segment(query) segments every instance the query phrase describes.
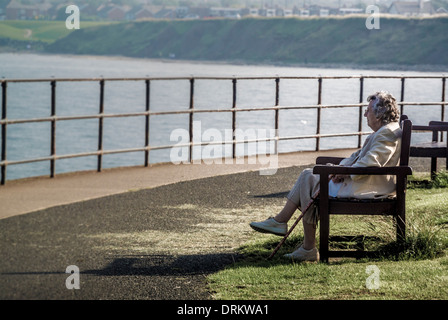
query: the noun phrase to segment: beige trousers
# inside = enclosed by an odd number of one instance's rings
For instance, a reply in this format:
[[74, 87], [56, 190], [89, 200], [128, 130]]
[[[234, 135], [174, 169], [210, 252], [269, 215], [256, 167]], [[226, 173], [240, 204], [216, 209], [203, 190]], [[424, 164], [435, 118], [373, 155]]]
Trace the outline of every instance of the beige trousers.
[[[320, 179], [320, 175], [313, 174], [313, 168], [309, 168], [302, 171], [293, 187], [286, 198], [296, 204], [301, 211], [312, 201], [312, 197], [319, 189]], [[318, 207], [316, 205], [312, 205], [304, 214], [303, 219], [306, 223], [316, 225], [319, 219], [318, 211]]]

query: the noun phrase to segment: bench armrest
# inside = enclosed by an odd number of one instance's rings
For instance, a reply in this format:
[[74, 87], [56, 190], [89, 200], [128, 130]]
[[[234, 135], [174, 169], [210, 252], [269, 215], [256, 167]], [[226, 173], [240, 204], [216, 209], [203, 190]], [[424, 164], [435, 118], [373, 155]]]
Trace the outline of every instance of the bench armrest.
[[316, 165], [313, 170], [313, 173], [321, 175], [339, 174], [346, 175], [407, 175], [412, 175], [412, 168], [408, 166], [382, 167], [352, 167], [336, 166]]
[[338, 164], [345, 158], [341, 157], [327, 157], [321, 156], [316, 158], [316, 164], [319, 164], [324, 165], [329, 163], [334, 164]]

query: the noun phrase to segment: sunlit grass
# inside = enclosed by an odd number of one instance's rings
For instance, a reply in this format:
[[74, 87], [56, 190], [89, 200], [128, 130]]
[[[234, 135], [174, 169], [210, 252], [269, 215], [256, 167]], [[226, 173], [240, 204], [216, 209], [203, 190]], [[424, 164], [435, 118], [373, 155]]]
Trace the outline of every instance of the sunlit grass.
[[[303, 238], [302, 228], [298, 227], [271, 261], [266, 259], [282, 238], [279, 237], [255, 233], [251, 239], [238, 249], [244, 256], [243, 260], [209, 277], [209, 285], [215, 299], [291, 299], [295, 300], [302, 299], [448, 299], [448, 258], [446, 254], [448, 250], [448, 189], [442, 187], [446, 181], [446, 175], [442, 174], [437, 181], [431, 182], [431, 186], [415, 185], [408, 189], [406, 214], [407, 226], [407, 237], [404, 243], [396, 242], [393, 222], [391, 217], [348, 217], [340, 216], [332, 217], [330, 227], [331, 233], [354, 234], [365, 234], [378, 237], [365, 245], [367, 249], [379, 250], [379, 257], [368, 259], [330, 259], [330, 263], [294, 263], [282, 257], [284, 253], [292, 251]], [[376, 265], [378, 272], [379, 289], [369, 289], [366, 282], [372, 274], [366, 267]]]

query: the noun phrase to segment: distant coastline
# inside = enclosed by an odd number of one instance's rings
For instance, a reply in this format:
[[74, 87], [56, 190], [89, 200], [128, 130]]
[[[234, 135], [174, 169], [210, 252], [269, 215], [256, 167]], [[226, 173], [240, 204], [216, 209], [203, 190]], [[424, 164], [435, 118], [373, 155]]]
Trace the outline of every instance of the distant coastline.
[[83, 54], [61, 53], [49, 53], [43, 50], [32, 50], [22, 49], [10, 50], [0, 47], [0, 54], [4, 53], [19, 54], [32, 54], [49, 56], [84, 57], [102, 59], [121, 59], [154, 61], [166, 63], [185, 63], [202, 65], [206, 65], [259, 66], [267, 66], [285, 68], [301, 68], [324, 69], [332, 69], [336, 70], [341, 69], [357, 70], [362, 71], [368, 70], [377, 71], [389, 71], [418, 72], [433, 72], [448, 75], [448, 65], [401, 65], [387, 64], [375, 65], [369, 64], [369, 65], [342, 63], [306, 63], [308, 64], [273, 62], [269, 63], [265, 62], [241, 61], [229, 61], [219, 60], [215, 61], [211, 60], [189, 60], [158, 58], [134, 57], [119, 55], [105, 55]]
[[392, 66], [396, 70], [413, 68], [437, 70], [442, 66], [448, 66], [448, 18], [415, 19], [391, 18], [382, 18], [380, 30], [368, 30], [365, 26], [365, 16], [333, 19], [256, 19], [228, 20], [156, 21], [133, 22], [80, 29], [46, 46], [44, 51], [52, 53], [62, 53], [127, 56], [136, 58], [173, 59], [187, 61], [222, 61], [235, 64], [276, 65], [299, 66], [304, 67], [313, 66], [338, 67], [363, 66], [376, 68], [388, 68]]
[[[381, 19], [381, 28], [377, 30], [368, 30], [365, 26], [365, 17], [358, 17], [342, 18], [302, 19], [252, 19], [230, 20], [148, 21], [90, 25], [74, 31], [64, 33], [60, 29], [65, 27], [55, 22], [52, 30], [46, 22], [47, 33], [42, 33], [39, 21], [34, 21], [36, 30], [32, 39], [24, 39], [23, 35], [30, 30], [30, 25], [21, 25], [19, 21], [14, 23], [14, 33], [0, 35], [0, 52], [27, 52], [43, 54], [64, 54], [139, 58], [163, 61], [179, 61], [193, 63], [204, 63], [243, 65], [264, 65], [308, 68], [389, 70], [398, 71], [448, 72], [448, 18], [401, 18], [385, 17]], [[51, 34], [59, 34], [51, 39]], [[23, 38], [16, 37], [19, 33]]]

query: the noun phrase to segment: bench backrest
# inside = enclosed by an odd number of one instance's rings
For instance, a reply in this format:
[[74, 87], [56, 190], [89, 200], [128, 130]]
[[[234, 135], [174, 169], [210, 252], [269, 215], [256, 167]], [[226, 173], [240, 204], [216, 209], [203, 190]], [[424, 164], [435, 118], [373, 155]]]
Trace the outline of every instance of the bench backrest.
[[433, 134], [432, 141], [437, 142], [439, 141], [439, 133], [440, 131], [443, 137], [443, 131], [448, 131], [448, 122], [440, 121], [430, 121], [428, 126], [437, 127], [438, 130], [433, 130]]
[[409, 162], [410, 148], [411, 140], [412, 126], [412, 122], [406, 117], [401, 123], [402, 132], [401, 147], [400, 162], [400, 166], [408, 166]]

